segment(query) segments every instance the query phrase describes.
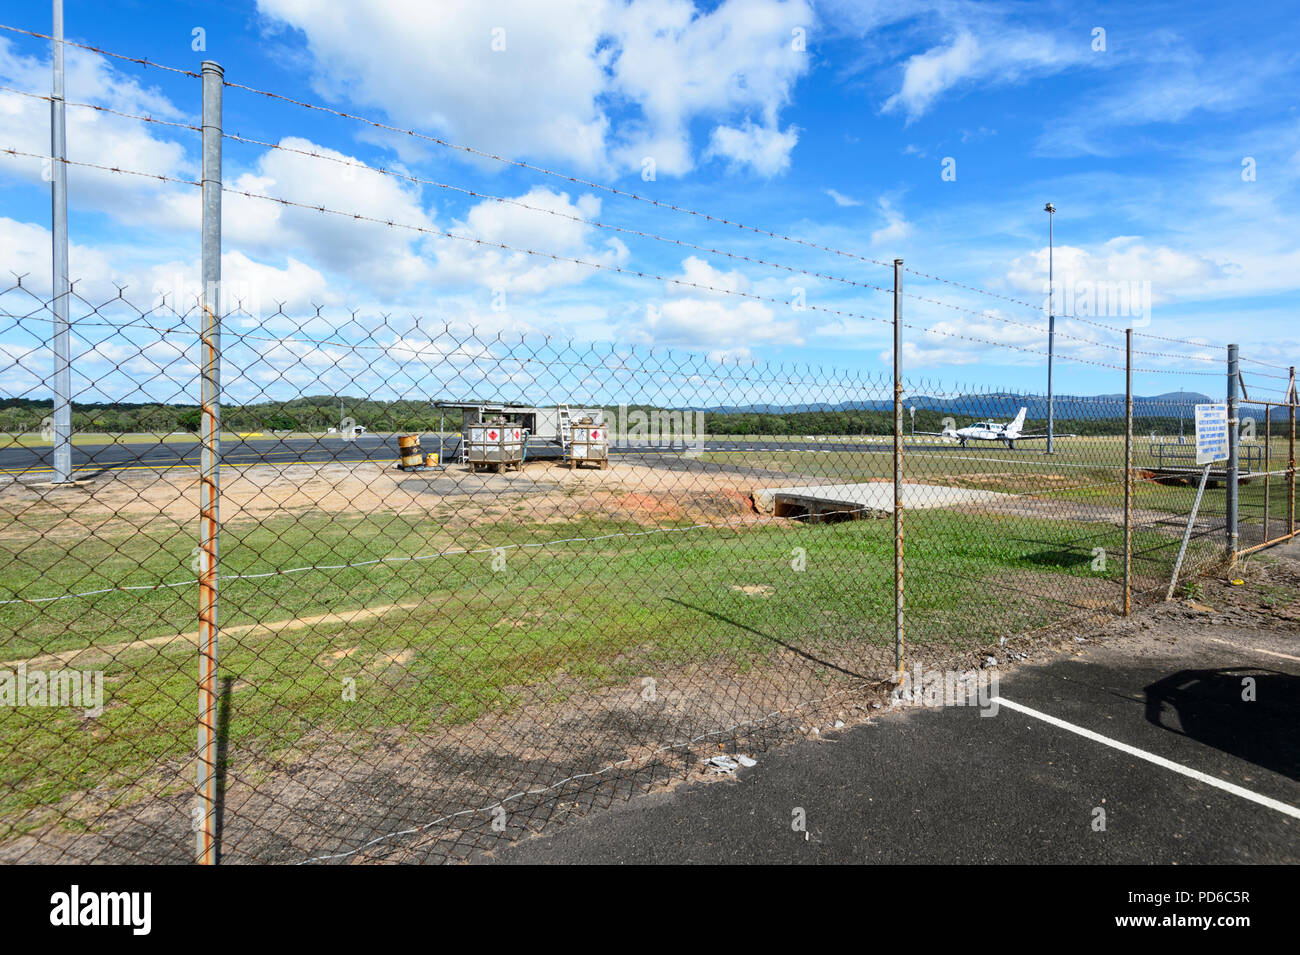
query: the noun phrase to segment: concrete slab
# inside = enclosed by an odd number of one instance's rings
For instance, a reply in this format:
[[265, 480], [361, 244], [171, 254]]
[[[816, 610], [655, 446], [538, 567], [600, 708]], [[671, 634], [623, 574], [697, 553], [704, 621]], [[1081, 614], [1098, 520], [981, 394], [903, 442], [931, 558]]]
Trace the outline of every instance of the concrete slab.
[[[867, 517], [891, 515], [894, 508], [892, 482], [864, 483], [755, 489], [752, 496], [759, 512], [783, 516], [819, 516], [825, 514], [856, 514]], [[975, 503], [986, 503], [1012, 496], [999, 492], [923, 484], [905, 484], [903, 488], [903, 505], [905, 509], [928, 509]]]

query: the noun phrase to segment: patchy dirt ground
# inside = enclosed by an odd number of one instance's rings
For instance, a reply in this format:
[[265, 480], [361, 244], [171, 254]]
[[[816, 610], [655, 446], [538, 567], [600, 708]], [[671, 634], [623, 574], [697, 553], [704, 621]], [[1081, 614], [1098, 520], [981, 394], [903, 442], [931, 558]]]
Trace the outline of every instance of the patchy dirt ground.
[[[222, 468], [222, 522], [230, 524], [314, 513], [351, 514], [443, 512], [447, 518], [467, 523], [509, 515], [529, 522], [564, 521], [587, 511], [653, 522], [711, 515], [742, 515], [752, 512], [750, 497], [754, 483], [751, 470], [691, 462], [673, 467], [622, 459], [606, 470], [571, 470], [550, 461], [529, 462], [522, 470], [504, 474], [474, 473], [462, 465], [450, 465], [443, 471], [403, 472], [387, 465], [314, 463]], [[109, 531], [117, 521], [134, 528], [149, 520], [168, 519], [185, 525], [197, 519], [200, 482], [188, 471], [113, 472], [69, 488], [53, 488], [9, 477], [0, 479], [0, 508], [9, 519], [0, 528], [0, 537], [29, 535], [36, 526], [47, 536], [76, 535]]]
[[[785, 647], [748, 672], [707, 662], [656, 676], [650, 697], [643, 682], [592, 692], [558, 675], [552, 686], [529, 689], [533, 703], [462, 725], [421, 732], [399, 730], [311, 733], [289, 748], [254, 748], [224, 753], [223, 856], [230, 862], [454, 861], [610, 802], [698, 775], [705, 754], [757, 752], [799, 735], [818, 735], [883, 713], [889, 706], [888, 651], [881, 646]], [[507, 475], [472, 474], [458, 465], [441, 472], [404, 473], [385, 466], [318, 464], [223, 469], [222, 519], [229, 523], [311, 513], [433, 512], [447, 522], [492, 522], [507, 514], [526, 521], [566, 521], [585, 512], [627, 518], [652, 526], [692, 518], [760, 521], [749, 498], [756, 483], [808, 483], [808, 477], [688, 462], [663, 466], [622, 460], [606, 471], [575, 471], [542, 461]], [[1277, 550], [1248, 560], [1233, 573], [1242, 586], [1207, 578], [1190, 602], [1160, 605], [1122, 621], [1105, 610], [1114, 593], [1097, 583], [1097, 607], [1082, 598], [1068, 623], [958, 654], [940, 648], [909, 654], [908, 664], [930, 668], [1021, 667], [1100, 641], [1135, 654], [1192, 626], [1220, 631], [1226, 641], [1261, 629], [1294, 637], [1300, 620], [1300, 558]], [[0, 845], [0, 861], [186, 862], [191, 858], [192, 762], [159, 764], [148, 778], [120, 786], [104, 785], [69, 798], [56, 811], [85, 832], [33, 818], [31, 832]], [[190, 525], [197, 514], [198, 482], [177, 472], [122, 472], [77, 489], [42, 490], [11, 480], [0, 486], [0, 507], [10, 516], [1, 535], [28, 535], [36, 523], [52, 534], [82, 535], [157, 519]], [[1092, 504], [1063, 516], [1059, 501], [1013, 498], [1019, 515], [1114, 523], [1117, 509]], [[268, 626], [289, 633], [314, 621], [306, 618]], [[762, 586], [736, 585], [746, 595], [763, 600]], [[159, 640], [190, 640], [180, 633]]]
[[[552, 700], [426, 734], [393, 730], [311, 735], [290, 749], [227, 752], [222, 819], [223, 854], [226, 862], [304, 862], [460, 861], [625, 798], [707, 777], [701, 761], [712, 753], [760, 753], [791, 738], [820, 737], [864, 720], [893, 718], [884, 648], [875, 649], [876, 665], [853, 673], [813, 648], [788, 648], [760, 668], [738, 675], [733, 667], [689, 666], [658, 678], [591, 694], [557, 679]], [[965, 669], [995, 666], [1002, 672], [1104, 647], [1108, 653], [1135, 656], [1161, 652], [1191, 634], [1227, 645], [1276, 646], [1275, 652], [1300, 656], [1300, 545], [1245, 559], [1228, 576], [1202, 579], [1192, 599], [1148, 606], [1127, 619], [1084, 609], [1067, 622], [959, 654], [933, 650], [909, 656], [908, 667]], [[166, 794], [142, 799], [103, 787], [81, 795], [60, 810], [92, 827], [83, 833], [47, 824], [0, 846], [0, 861], [186, 862], [191, 857], [189, 765], [160, 766], [151, 778], [133, 788]]]
[[[487, 840], [518, 837], [551, 821], [678, 778], [691, 770], [702, 752], [760, 751], [805, 726], [846, 716], [846, 708], [861, 704], [869, 681], [852, 674], [820, 675], [805, 657], [792, 651], [762, 669], [743, 675], [714, 666], [692, 666], [593, 694], [558, 684], [550, 688], [561, 700], [494, 714], [466, 726], [440, 727], [429, 733], [394, 730], [312, 734], [290, 749], [228, 752], [222, 811], [223, 857], [226, 862], [306, 862], [444, 861], [461, 858]], [[103, 787], [67, 800], [58, 813], [91, 826], [89, 833], [47, 824], [0, 846], [0, 862], [188, 862], [190, 857], [191, 764], [165, 765], [131, 787], [136, 795]], [[493, 828], [497, 805], [504, 808], [505, 829]], [[168, 795], [139, 798], [146, 790]]]

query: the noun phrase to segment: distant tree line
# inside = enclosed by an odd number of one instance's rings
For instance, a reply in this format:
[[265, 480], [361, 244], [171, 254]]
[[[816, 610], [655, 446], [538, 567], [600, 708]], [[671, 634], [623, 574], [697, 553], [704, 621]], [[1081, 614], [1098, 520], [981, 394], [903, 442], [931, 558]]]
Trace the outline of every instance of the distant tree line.
[[[338, 396], [315, 396], [285, 401], [271, 401], [242, 405], [222, 404], [222, 430], [241, 432], [296, 431], [317, 433], [338, 427], [343, 416], [372, 431], [432, 432], [443, 419], [450, 430], [461, 428], [460, 412], [447, 411], [444, 417], [427, 402], [343, 399], [341, 410]], [[151, 403], [73, 403], [72, 426], [76, 432], [145, 433], [197, 432], [201, 426], [201, 414], [198, 405]], [[0, 433], [37, 432], [44, 418], [52, 414], [52, 402], [12, 398], [0, 400]]]
[[[371, 431], [429, 433], [442, 426], [454, 432], [462, 429], [460, 411], [439, 409], [426, 401], [384, 401], [345, 397], [329, 396], [311, 396], [285, 401], [268, 401], [241, 405], [225, 404], [222, 408], [223, 430], [241, 432], [291, 431], [321, 433], [338, 426], [342, 415]], [[707, 411], [702, 415], [707, 435], [882, 435], [892, 433], [893, 412], [876, 408], [793, 412]], [[73, 403], [72, 425], [75, 432], [146, 433], [198, 432], [202, 423], [198, 405], [154, 403]], [[0, 398], [0, 433], [39, 432], [42, 420], [52, 414], [52, 402], [17, 398]], [[1123, 435], [1123, 417], [1098, 415], [1091, 418], [1057, 418], [1056, 431], [1084, 435]], [[952, 417], [958, 428], [981, 420], [976, 416], [919, 408], [915, 417], [915, 431], [941, 432], [945, 417]], [[1133, 428], [1139, 439], [1154, 431], [1163, 435], [1178, 435], [1181, 421], [1177, 416], [1136, 414]], [[1284, 437], [1290, 429], [1284, 414], [1276, 414], [1272, 429], [1275, 437]], [[638, 403], [627, 407], [627, 412], [669, 410]], [[1191, 413], [1181, 420], [1184, 433], [1190, 436], [1195, 432]], [[606, 421], [616, 426], [619, 408], [605, 407]], [[1027, 421], [1026, 432], [1045, 431], [1045, 421]], [[912, 431], [910, 414], [903, 412], [904, 435]], [[1256, 434], [1263, 434], [1262, 414], [1256, 417]]]

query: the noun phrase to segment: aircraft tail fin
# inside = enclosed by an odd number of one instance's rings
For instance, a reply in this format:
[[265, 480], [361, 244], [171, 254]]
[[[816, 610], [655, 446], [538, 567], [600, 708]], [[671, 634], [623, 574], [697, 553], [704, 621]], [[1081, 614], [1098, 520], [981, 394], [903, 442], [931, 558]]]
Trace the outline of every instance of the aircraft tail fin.
[[1027, 407], [1022, 407], [1013, 421], [1006, 427], [1006, 433], [1011, 437], [1017, 436], [1022, 431], [1027, 412]]

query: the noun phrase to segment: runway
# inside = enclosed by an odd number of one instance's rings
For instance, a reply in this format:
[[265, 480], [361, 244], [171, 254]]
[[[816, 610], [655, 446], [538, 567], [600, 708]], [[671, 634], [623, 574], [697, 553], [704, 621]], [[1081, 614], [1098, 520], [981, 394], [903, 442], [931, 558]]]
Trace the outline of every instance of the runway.
[[[334, 435], [222, 439], [221, 463], [226, 466], [282, 465], [298, 463], [394, 463], [398, 457], [397, 434], [375, 435], [367, 434], [348, 441]], [[165, 440], [137, 440], [72, 446], [73, 472], [82, 476], [105, 472], [144, 469], [160, 470], [199, 466], [200, 446], [198, 439], [179, 439], [169, 435]], [[859, 441], [803, 439], [779, 441], [715, 438], [687, 445], [611, 445], [610, 454], [615, 456], [658, 457], [693, 452], [771, 453], [798, 452], [892, 454], [892, 440], [887, 436]], [[52, 448], [48, 445], [29, 447], [16, 445], [0, 448], [0, 475], [39, 475], [52, 473]], [[441, 462], [455, 461], [461, 437], [421, 435], [422, 450], [439, 454]], [[527, 446], [529, 459], [558, 458], [561, 449], [555, 443], [532, 438]], [[928, 450], [959, 450], [955, 443], [909, 442], [908, 446], [924, 445]], [[999, 453], [1008, 450], [998, 445]]]

